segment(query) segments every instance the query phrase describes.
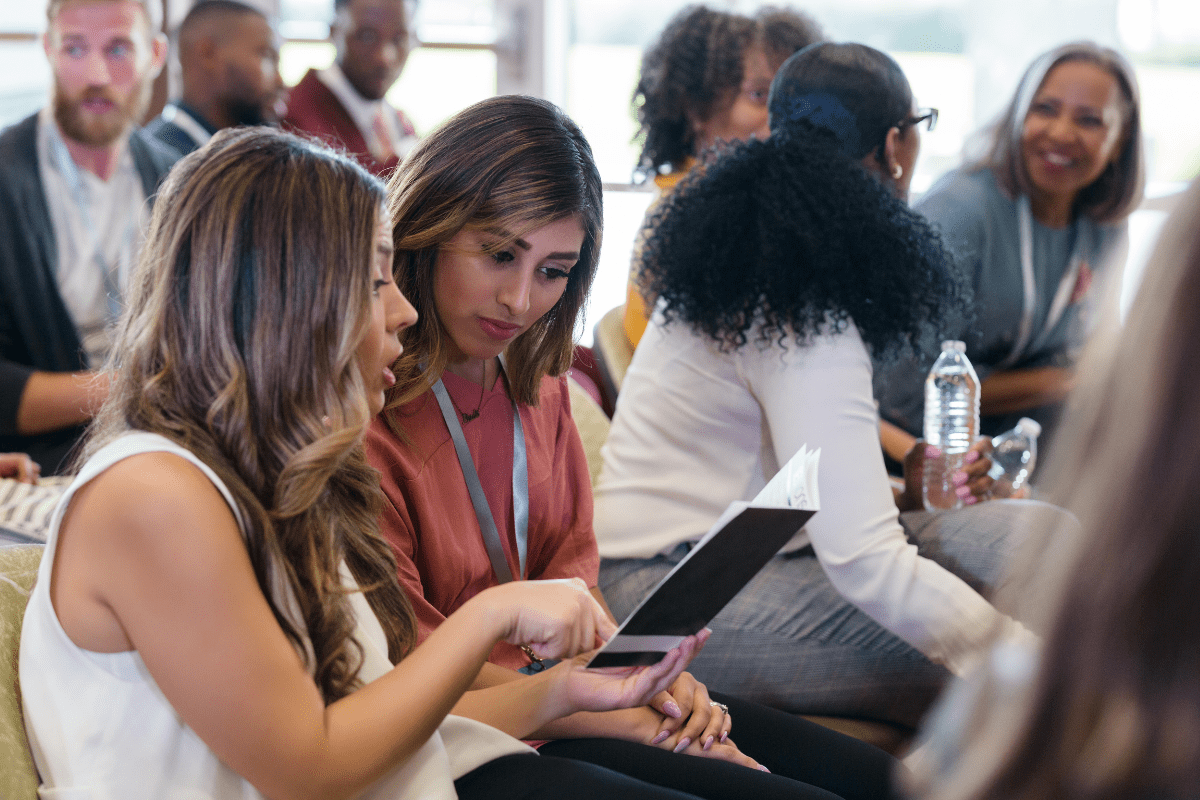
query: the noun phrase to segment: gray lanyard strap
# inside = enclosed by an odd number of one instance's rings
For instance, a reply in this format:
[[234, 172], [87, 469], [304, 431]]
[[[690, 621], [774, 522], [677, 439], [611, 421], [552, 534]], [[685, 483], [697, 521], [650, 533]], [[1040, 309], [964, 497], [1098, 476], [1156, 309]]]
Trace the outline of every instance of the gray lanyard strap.
[[[497, 524], [483, 489], [454, 406], [440, 377], [432, 387], [444, 420], [450, 433], [480, 528], [484, 544], [497, 579], [502, 583], [513, 581], [513, 576], [505, 556]], [[513, 400], [513, 457], [512, 484], [515, 528], [520, 573], [522, 578], [526, 572], [529, 502], [527, 457], [525, 439], [517, 403]]]
[[[1032, 339], [1033, 319], [1037, 302], [1037, 291], [1033, 263], [1033, 235], [1032, 214], [1029, 198], [1023, 194], [1017, 201], [1020, 242], [1020, 252], [1023, 283], [1023, 311], [1018, 330], [1018, 335], [1010, 354], [996, 366], [996, 370], [1006, 369], [1012, 366], [1024, 355]], [[1039, 340], [1045, 337], [1057, 325], [1070, 301], [1083, 263], [1081, 237], [1076, 235], [1068, 265], [1054, 296], [1044, 325]]]

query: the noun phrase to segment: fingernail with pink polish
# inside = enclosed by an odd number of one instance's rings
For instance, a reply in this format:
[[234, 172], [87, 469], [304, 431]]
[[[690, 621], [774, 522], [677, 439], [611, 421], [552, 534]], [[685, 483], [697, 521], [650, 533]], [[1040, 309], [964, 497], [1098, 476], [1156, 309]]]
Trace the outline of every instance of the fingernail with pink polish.
[[772, 772], [765, 766], [761, 765], [760, 765], [757, 768], [761, 771], [768, 773]]
[[688, 737], [683, 737], [677, 744], [673, 752], [679, 753], [686, 749], [690, 744], [692, 740]]
[[978, 451], [970, 450], [964, 458], [964, 463], [969, 464], [976, 461], [980, 458]]
[[952, 482], [957, 486], [965, 484], [968, 478], [967, 474], [963, 471], [957, 471], [952, 474]]
[[722, 743], [726, 742], [727, 738], [728, 739], [729, 734], [727, 731], [721, 733], [719, 740]]
[[958, 486], [955, 490], [956, 495], [961, 498], [967, 498], [971, 493], [970, 488], [964, 485]]
[[925, 450], [925, 456], [928, 458], [935, 458], [941, 456], [941, 451], [938, 447], [931, 445], [926, 445]]
[[669, 731], [661, 731], [652, 739], [651, 744], [656, 745], [661, 743], [669, 737], [670, 733]]
[[706, 739], [702, 747], [703, 750], [707, 751], [712, 745], [714, 741], [714, 737], [711, 735], [706, 738]]
[[677, 718], [681, 716], [681, 711], [678, 705], [673, 701], [668, 701], [664, 704], [663, 709], [664, 713], [673, 718]]

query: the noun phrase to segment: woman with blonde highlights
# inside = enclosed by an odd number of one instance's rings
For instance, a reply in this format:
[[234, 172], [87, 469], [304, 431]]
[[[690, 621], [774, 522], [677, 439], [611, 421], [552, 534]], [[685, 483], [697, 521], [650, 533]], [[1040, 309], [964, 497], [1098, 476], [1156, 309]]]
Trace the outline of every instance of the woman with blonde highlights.
[[[520, 769], [530, 796], [547, 797], [563, 782], [564, 770], [506, 734], [476, 722], [447, 715], [498, 640], [524, 645], [544, 656], [567, 657], [596, 646], [614, 627], [580, 582], [528, 582], [481, 593], [419, 646], [411, 607], [398, 585], [391, 549], [378, 533], [378, 477], [362, 457], [361, 436], [394, 380], [389, 366], [401, 353], [397, 335], [416, 318], [391, 278], [392, 247], [382, 184], [350, 160], [302, 139], [261, 129], [225, 130], [179, 164], [162, 188], [114, 352], [112, 392], [91, 434], [80, 473], [61, 501], [22, 627], [20, 678], [27, 729], [45, 792], [127, 800], [169, 798], [503, 797], [511, 769]], [[689, 640], [655, 667], [546, 686], [545, 703], [558, 708], [640, 702], [674, 680], [696, 641]], [[573, 773], [577, 791], [597, 798], [632, 789], [618, 776]], [[511, 724], [539, 724], [517, 714]]]
[[[601, 234], [601, 185], [588, 144], [577, 127], [554, 105], [530, 98], [498, 97], [468, 108], [422, 141], [395, 174], [389, 187], [394, 233], [396, 281], [418, 309], [421, 320], [406, 333], [386, 411], [371, 424], [366, 440], [368, 459], [381, 471], [385, 502], [381, 528], [395, 550], [400, 579], [414, 605], [419, 639], [438, 634], [461, 605], [514, 579], [578, 578], [595, 588], [598, 568], [589, 473], [571, 411], [565, 377], [575, 324], [595, 270]], [[892, 758], [870, 746], [779, 711], [713, 694], [685, 672], [650, 703], [612, 705], [606, 713], [570, 714], [543, 701], [539, 687], [568, 679], [580, 669], [576, 662], [547, 666], [517, 647], [498, 644], [455, 711], [514, 733], [547, 739], [538, 752], [618, 771], [634, 779], [714, 800], [743, 798], [866, 798], [886, 796]], [[517, 731], [509, 721], [515, 707], [544, 720], [536, 731]]]
[[1194, 301], [1200, 286], [1200, 183], [1194, 182], [1163, 230], [1123, 329], [1113, 320], [1100, 328], [1081, 361], [1082, 384], [1071, 400], [1049, 481], [1051, 493], [1080, 518], [1080, 529], [1062, 531], [1024, 555], [1026, 594], [1042, 602], [1046, 639], [1041, 652], [1000, 649], [990, 658], [988, 670], [950, 695], [932, 727], [914, 794], [932, 800], [1173, 800], [1200, 796], [1200, 606], [1196, 601], [1200, 562], [1195, 485], [1200, 478], [1200, 453], [1194, 445], [1200, 430], [1200, 355], [1193, 344], [1200, 335], [1200, 317]]

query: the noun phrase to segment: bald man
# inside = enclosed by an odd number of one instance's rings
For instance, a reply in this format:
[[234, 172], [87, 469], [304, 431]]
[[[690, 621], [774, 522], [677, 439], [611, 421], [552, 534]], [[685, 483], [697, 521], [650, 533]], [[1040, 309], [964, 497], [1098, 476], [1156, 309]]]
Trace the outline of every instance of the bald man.
[[282, 80], [279, 73], [278, 37], [268, 19], [259, 10], [235, 0], [201, 0], [189, 11], [178, 31], [178, 53], [182, 71], [183, 97], [167, 105], [160, 116], [147, 126], [147, 130], [164, 142], [185, 154], [203, 145], [218, 129], [240, 125], [276, 124], [284, 111]]

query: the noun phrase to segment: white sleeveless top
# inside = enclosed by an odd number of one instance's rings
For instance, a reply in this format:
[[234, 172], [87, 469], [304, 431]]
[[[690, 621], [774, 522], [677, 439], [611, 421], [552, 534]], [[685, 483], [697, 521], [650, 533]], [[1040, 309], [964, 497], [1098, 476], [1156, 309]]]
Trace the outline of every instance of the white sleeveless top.
[[[39, 793], [44, 800], [141, 800], [262, 798], [255, 788], [223, 764], [176, 713], [153, 680], [137, 651], [102, 653], [80, 649], [65, 635], [50, 600], [51, 573], [60, 523], [75, 491], [121, 459], [144, 452], [169, 452], [189, 460], [209, 477], [238, 517], [231, 493], [215, 474], [193, 454], [160, 435], [134, 431], [110, 443], [89, 460], [63, 496], [52, 519], [47, 545], [25, 615], [19, 654], [19, 675], [28, 738], [43, 783]], [[368, 798], [456, 798], [452, 780], [502, 755], [535, 752], [517, 740], [475, 720], [449, 716], [421, 749], [362, 796]], [[362, 593], [350, 594], [358, 624], [354, 636], [364, 649], [364, 663], [359, 675], [366, 684], [390, 670], [384, 633]], [[344, 579], [353, 580], [343, 565]]]

